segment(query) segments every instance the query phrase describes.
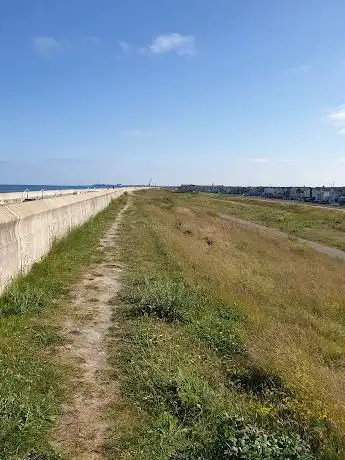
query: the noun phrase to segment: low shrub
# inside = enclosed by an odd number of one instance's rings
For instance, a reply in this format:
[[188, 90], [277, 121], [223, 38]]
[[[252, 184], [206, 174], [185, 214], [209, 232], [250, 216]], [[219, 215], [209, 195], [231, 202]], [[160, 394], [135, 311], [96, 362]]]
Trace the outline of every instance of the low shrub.
[[178, 419], [180, 426], [186, 426], [195, 424], [210, 411], [210, 407], [212, 407], [212, 390], [204, 380], [196, 377], [189, 376], [178, 379], [172, 379], [168, 381], [156, 381], [154, 387], [154, 394], [159, 405]]
[[45, 300], [45, 294], [40, 288], [33, 286], [28, 285], [24, 285], [16, 287], [16, 285], [12, 285], [0, 298], [0, 314], [5, 315], [22, 314], [37, 311], [41, 309], [44, 304]]
[[293, 433], [285, 434], [277, 432], [270, 433], [253, 424], [245, 422], [244, 418], [238, 417], [229, 417], [225, 416], [217, 426], [214, 438], [209, 441], [205, 440], [205, 444], [200, 446], [195, 445], [184, 452], [177, 453], [170, 457], [171, 459], [200, 460], [217, 460], [219, 459], [228, 460], [312, 460], [316, 458], [312, 453], [309, 445], [298, 435]]
[[194, 306], [198, 303], [199, 299], [194, 295], [190, 291], [183, 282], [179, 281], [166, 280], [144, 279], [142, 282], [132, 285], [131, 289], [127, 291], [122, 295], [122, 299], [127, 303], [133, 306], [131, 313], [138, 315], [142, 315], [153, 316], [168, 322], [184, 321], [184, 314], [186, 310]]

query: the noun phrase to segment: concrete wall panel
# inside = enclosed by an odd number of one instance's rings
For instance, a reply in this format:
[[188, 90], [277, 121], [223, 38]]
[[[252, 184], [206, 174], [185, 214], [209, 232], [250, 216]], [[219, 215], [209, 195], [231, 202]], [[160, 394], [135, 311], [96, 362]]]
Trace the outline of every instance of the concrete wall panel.
[[50, 249], [54, 240], [63, 237], [73, 228], [81, 225], [109, 205], [112, 199], [119, 197], [125, 190], [102, 191], [73, 195], [68, 195], [36, 201], [23, 203], [16, 203], [0, 206], [0, 293], [17, 274], [28, 272], [33, 263], [41, 259]]
[[10, 282], [13, 277], [20, 271], [21, 264], [20, 259], [20, 244], [18, 232], [18, 219], [13, 212], [2, 206], [0, 209], [0, 280], [0, 288]]
[[100, 189], [62, 189], [60, 190], [51, 190], [19, 192], [4, 192], [0, 193], [0, 204], [8, 204], [16, 202], [21, 202], [26, 199], [35, 200], [40, 200], [44, 198], [57, 197], [71, 195], [82, 194], [95, 193], [99, 193]]

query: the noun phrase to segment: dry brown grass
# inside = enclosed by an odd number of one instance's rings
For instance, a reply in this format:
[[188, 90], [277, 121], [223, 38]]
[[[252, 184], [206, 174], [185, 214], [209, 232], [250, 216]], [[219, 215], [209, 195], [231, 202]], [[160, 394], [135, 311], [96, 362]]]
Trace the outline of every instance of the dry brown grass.
[[276, 200], [252, 199], [244, 197], [208, 194], [197, 194], [190, 197], [190, 201], [197, 206], [205, 206], [211, 209], [215, 212], [228, 213], [232, 215], [270, 227], [276, 228], [295, 236], [322, 243], [334, 247], [345, 250], [345, 239], [344, 235], [345, 227], [345, 214], [344, 209], [338, 208], [330, 208]]
[[188, 196], [176, 195], [171, 198], [178, 206], [147, 204], [147, 211], [151, 223], [170, 249], [169, 254], [181, 268], [185, 277], [191, 284], [207, 286], [219, 299], [245, 313], [247, 317], [246, 342], [253, 362], [283, 377], [285, 383], [300, 394], [306, 410], [332, 421], [343, 431], [345, 430], [345, 406], [343, 400], [345, 389], [345, 314], [345, 264], [297, 244], [292, 240], [284, 240], [268, 234], [262, 234], [210, 215], [211, 205], [195, 206]]

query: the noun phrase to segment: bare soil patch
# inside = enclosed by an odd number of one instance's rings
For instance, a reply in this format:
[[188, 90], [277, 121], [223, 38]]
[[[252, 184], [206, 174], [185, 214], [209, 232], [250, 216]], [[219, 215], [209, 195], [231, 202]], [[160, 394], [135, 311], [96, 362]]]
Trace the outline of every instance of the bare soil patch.
[[103, 250], [103, 260], [99, 263], [90, 267], [80, 284], [76, 286], [70, 308], [70, 315], [65, 321], [63, 329], [63, 336], [65, 345], [58, 348], [57, 353], [58, 359], [64, 363], [71, 366], [75, 372], [72, 380], [69, 398], [63, 406], [61, 415], [53, 435], [52, 443], [55, 448], [70, 459], [97, 460], [103, 458], [103, 446], [107, 431], [106, 410], [109, 404], [117, 398], [118, 389], [115, 381], [110, 382], [107, 376], [107, 364], [106, 341], [108, 330], [113, 324], [112, 317], [114, 306], [112, 300], [119, 289], [120, 267], [114, 263], [114, 252], [118, 235], [118, 227], [122, 217], [128, 206], [127, 204], [119, 214], [115, 222], [101, 241], [100, 245]]

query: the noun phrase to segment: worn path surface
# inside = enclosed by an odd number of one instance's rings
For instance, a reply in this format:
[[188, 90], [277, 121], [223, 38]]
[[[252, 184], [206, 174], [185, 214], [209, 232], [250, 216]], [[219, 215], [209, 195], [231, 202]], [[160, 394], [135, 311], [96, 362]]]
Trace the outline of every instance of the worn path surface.
[[285, 232], [272, 228], [268, 227], [249, 221], [232, 216], [228, 214], [219, 214], [219, 217], [231, 221], [240, 225], [254, 229], [259, 231], [263, 231], [277, 237], [283, 237], [287, 238], [292, 236], [294, 237], [295, 241], [299, 243], [304, 244], [321, 253], [326, 254], [331, 257], [338, 258], [345, 260], [345, 251], [327, 246], [323, 245], [319, 243], [301, 238], [296, 237]]
[[97, 460], [103, 458], [102, 449], [106, 434], [107, 426], [105, 415], [106, 407], [116, 398], [118, 390], [115, 382], [109, 382], [107, 374], [106, 345], [105, 341], [109, 327], [113, 325], [112, 318], [112, 300], [119, 289], [119, 280], [120, 268], [114, 261], [114, 252], [118, 235], [118, 226], [124, 213], [128, 207], [128, 203], [120, 212], [115, 222], [101, 241], [100, 246], [105, 251], [102, 262], [92, 266], [80, 284], [76, 287], [70, 307], [71, 315], [64, 324], [63, 335], [67, 344], [58, 349], [58, 359], [76, 369], [69, 398], [62, 408], [62, 413], [56, 429], [53, 435], [53, 445], [56, 450], [71, 459], [76, 460]]

